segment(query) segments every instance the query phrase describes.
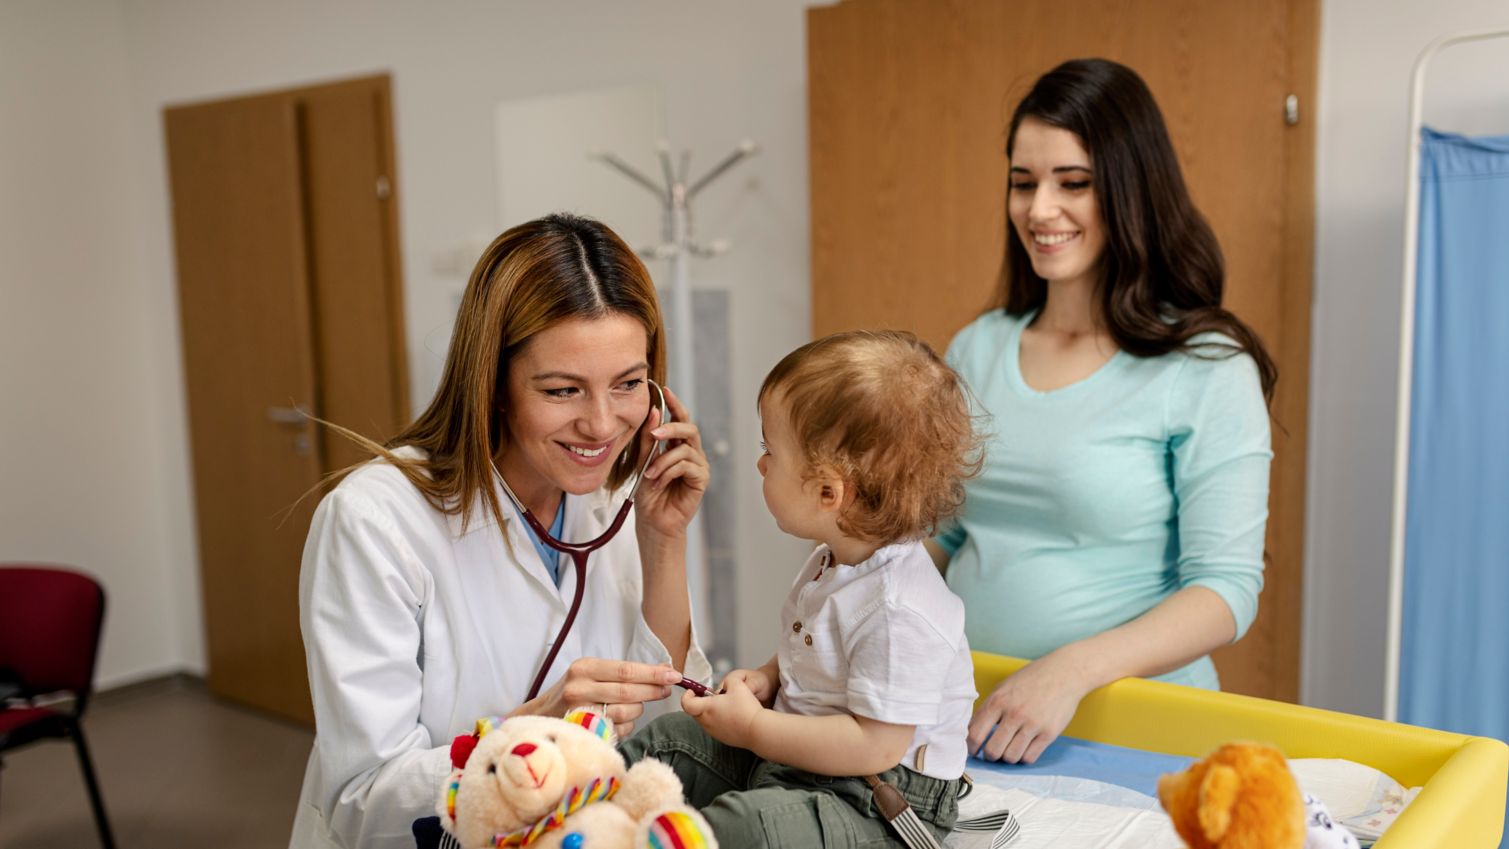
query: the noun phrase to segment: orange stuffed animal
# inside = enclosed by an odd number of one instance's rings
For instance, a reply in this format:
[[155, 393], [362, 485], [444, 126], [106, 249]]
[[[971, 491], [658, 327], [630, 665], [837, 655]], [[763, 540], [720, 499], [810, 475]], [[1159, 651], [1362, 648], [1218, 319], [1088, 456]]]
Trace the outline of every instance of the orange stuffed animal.
[[1157, 787], [1160, 802], [1171, 818], [1175, 829], [1190, 849], [1318, 849], [1322, 847], [1358, 847], [1355, 839], [1341, 824], [1333, 822], [1323, 805], [1314, 797], [1302, 796], [1283, 754], [1273, 747], [1248, 743], [1228, 743], [1181, 773], [1162, 776]]

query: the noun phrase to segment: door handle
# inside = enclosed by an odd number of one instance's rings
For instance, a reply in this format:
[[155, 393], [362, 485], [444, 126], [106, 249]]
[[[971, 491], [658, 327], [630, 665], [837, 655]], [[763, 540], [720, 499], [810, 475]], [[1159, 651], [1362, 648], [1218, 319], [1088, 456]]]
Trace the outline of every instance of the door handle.
[[279, 424], [299, 426], [307, 423], [310, 419], [309, 415], [299, 408], [290, 406], [288, 407], [271, 407], [267, 408], [266, 414], [269, 421]]

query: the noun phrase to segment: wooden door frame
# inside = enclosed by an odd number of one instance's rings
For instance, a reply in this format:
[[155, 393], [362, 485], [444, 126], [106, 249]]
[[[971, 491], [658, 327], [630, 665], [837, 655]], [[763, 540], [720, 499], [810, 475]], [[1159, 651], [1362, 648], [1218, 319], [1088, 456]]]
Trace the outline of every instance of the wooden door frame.
[[1304, 331], [1278, 344], [1277, 368], [1283, 377], [1276, 389], [1272, 407], [1275, 440], [1284, 450], [1277, 452], [1270, 480], [1270, 512], [1272, 557], [1298, 565], [1296, 582], [1268, 587], [1269, 601], [1283, 612], [1278, 621], [1277, 647], [1279, 654], [1292, 660], [1295, 675], [1281, 682], [1275, 698], [1298, 703], [1303, 660], [1305, 557], [1311, 334], [1315, 225], [1315, 157], [1319, 51], [1320, 0], [1289, 0], [1289, 78], [1299, 105], [1299, 122], [1286, 134], [1285, 229], [1282, 287], [1282, 328], [1300, 328]]

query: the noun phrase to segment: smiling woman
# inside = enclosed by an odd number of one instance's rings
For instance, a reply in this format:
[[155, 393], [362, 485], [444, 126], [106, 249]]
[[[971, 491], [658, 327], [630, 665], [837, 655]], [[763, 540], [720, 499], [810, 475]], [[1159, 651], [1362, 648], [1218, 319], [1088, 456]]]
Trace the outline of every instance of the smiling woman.
[[[292, 846], [412, 847], [411, 824], [433, 812], [435, 792], [450, 769], [449, 742], [484, 715], [563, 714], [569, 707], [596, 704], [626, 735], [649, 703], [664, 699], [684, 676], [707, 681], [712, 672], [692, 633], [686, 581], [686, 528], [708, 486], [708, 467], [697, 428], [673, 393], [665, 391], [668, 420], [651, 408], [648, 381], [664, 375], [663, 325], [650, 276], [633, 252], [602, 223], [558, 214], [510, 229], [485, 250], [467, 285], [439, 390], [419, 418], [385, 446], [364, 442], [378, 457], [352, 472], [321, 503], [312, 522], [301, 571], [301, 618], [318, 731], [296, 820]], [[559, 569], [561, 555], [524, 520], [504, 492], [505, 484], [557, 540], [607, 540], [580, 569]], [[624, 485], [643, 460], [650, 460], [623, 531], [612, 534]], [[560, 636], [557, 629], [579, 603], [582, 625]], [[555, 649], [536, 697], [529, 687]], [[657, 439], [667, 450], [648, 454]]]
[[1033, 761], [1066, 726], [1087, 692], [1124, 676], [1145, 676], [1212, 689], [1219, 685], [1209, 651], [1240, 638], [1254, 618], [1262, 579], [1270, 452], [1266, 401], [1275, 380], [1274, 365], [1251, 328], [1221, 306], [1226, 271], [1215, 236], [1189, 195], [1161, 114], [1144, 81], [1129, 68], [1105, 59], [1068, 61], [1042, 76], [1014, 112], [1007, 134], [1009, 222], [999, 304], [956, 335], [948, 356], [992, 418], [985, 472], [966, 484], [967, 500], [957, 523], [937, 538], [933, 556], [966, 606], [966, 628], [971, 648], [1033, 660], [984, 699], [970, 725], [969, 748], [992, 760]]

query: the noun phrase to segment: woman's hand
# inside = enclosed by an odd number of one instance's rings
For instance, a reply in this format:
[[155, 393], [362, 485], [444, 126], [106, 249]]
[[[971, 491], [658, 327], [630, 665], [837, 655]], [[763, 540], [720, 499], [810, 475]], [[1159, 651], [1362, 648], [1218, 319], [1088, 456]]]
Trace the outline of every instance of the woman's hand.
[[1001, 683], [985, 701], [971, 719], [967, 740], [968, 751], [990, 761], [1034, 763], [1049, 744], [1058, 737], [1073, 717], [1081, 700], [1093, 687], [1088, 686], [1077, 665], [1061, 654], [1049, 654], [1027, 665]]
[[724, 678], [723, 689], [716, 695], [698, 697], [689, 691], [682, 695], [682, 709], [699, 723], [707, 733], [724, 744], [740, 748], [753, 748], [753, 728], [756, 718], [763, 709], [761, 703], [743, 680], [730, 676]]
[[605, 714], [613, 723], [620, 740], [632, 732], [635, 721], [643, 714], [645, 702], [656, 701], [669, 697], [672, 684], [681, 680], [681, 673], [668, 666], [595, 658], [580, 658], [571, 664], [562, 678], [535, 699], [524, 704], [510, 715], [530, 714], [560, 717], [573, 708], [588, 707], [594, 710], [605, 710]]
[[776, 682], [772, 680], [769, 674], [764, 669], [735, 669], [726, 674], [723, 679], [723, 687], [720, 692], [726, 689], [730, 681], [735, 680], [742, 682], [744, 686], [762, 706], [768, 708], [772, 706], [777, 690]]
[[642, 533], [646, 531], [670, 538], [682, 538], [708, 487], [710, 478], [709, 463], [703, 450], [699, 428], [691, 422], [689, 413], [674, 393], [664, 389], [672, 421], [660, 423], [658, 408], [652, 411], [641, 441], [641, 458], [652, 448], [655, 440], [665, 440], [667, 449], [647, 468], [645, 481], [636, 495], [636, 525]]
[[1004, 681], [985, 701], [972, 719], [968, 731], [969, 753], [979, 752], [984, 759], [1033, 763], [1073, 718], [1080, 701], [1095, 688], [1129, 676], [1148, 677], [1178, 669], [1235, 638], [1237, 624], [1227, 603], [1208, 587], [1192, 586], [1180, 590], [1134, 620], [1086, 639], [1068, 644], [1032, 662]]

